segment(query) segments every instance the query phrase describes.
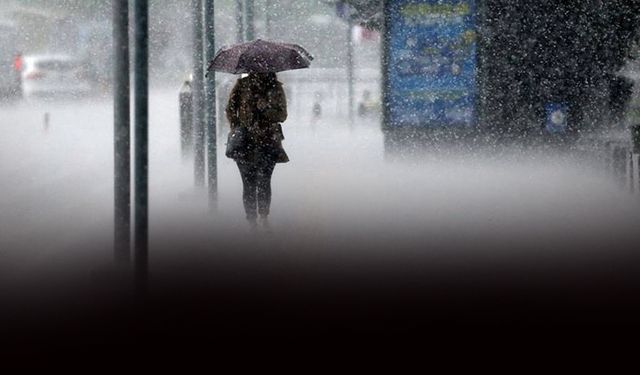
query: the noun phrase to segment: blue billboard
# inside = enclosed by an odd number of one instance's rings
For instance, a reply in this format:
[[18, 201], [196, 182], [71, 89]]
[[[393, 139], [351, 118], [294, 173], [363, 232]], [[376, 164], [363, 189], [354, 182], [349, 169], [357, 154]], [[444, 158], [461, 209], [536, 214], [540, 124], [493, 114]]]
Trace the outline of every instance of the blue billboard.
[[476, 14], [475, 0], [396, 0], [386, 2], [385, 68], [386, 72], [385, 93], [386, 126], [391, 128], [401, 126], [438, 127], [472, 127], [475, 123], [476, 69]]

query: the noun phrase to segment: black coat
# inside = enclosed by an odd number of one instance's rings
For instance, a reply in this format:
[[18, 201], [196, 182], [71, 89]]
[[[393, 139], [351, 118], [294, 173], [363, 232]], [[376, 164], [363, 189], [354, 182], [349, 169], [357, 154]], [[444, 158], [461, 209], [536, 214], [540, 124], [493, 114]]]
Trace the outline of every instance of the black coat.
[[236, 127], [246, 127], [248, 136], [243, 148], [242, 156], [235, 157], [236, 161], [255, 162], [260, 159], [281, 162], [285, 162], [289, 160], [282, 146], [283, 135], [280, 123], [285, 121], [287, 117], [287, 110], [286, 97], [281, 82], [275, 80], [266, 82], [251, 75], [238, 80], [231, 92], [226, 109], [226, 115], [229, 121], [232, 132]]

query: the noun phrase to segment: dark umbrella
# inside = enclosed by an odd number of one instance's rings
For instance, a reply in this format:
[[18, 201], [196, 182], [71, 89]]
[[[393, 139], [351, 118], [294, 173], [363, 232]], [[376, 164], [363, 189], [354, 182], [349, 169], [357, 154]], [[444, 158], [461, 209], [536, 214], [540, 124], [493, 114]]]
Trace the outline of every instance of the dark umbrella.
[[207, 71], [213, 70], [235, 74], [250, 73], [260, 73], [277, 72], [297, 69], [308, 68], [313, 57], [312, 55], [299, 45], [279, 42], [266, 41], [258, 39], [254, 41], [221, 48], [216, 54], [209, 64]]

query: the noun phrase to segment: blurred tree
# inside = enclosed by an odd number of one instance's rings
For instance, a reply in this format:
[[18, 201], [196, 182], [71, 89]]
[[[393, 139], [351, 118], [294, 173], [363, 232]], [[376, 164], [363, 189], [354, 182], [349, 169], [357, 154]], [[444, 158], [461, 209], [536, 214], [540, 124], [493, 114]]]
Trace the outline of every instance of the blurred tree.
[[[577, 2], [560, 2], [552, 0], [529, 1], [525, 0], [476, 0], [479, 13], [479, 55], [482, 121], [501, 130], [515, 132], [540, 125], [543, 120], [545, 102], [565, 102], [571, 106], [571, 123], [577, 129], [592, 124], [609, 120], [608, 111], [619, 111], [630, 95], [629, 82], [622, 82], [616, 75], [623, 65], [635, 57], [634, 48], [637, 44], [640, 26], [640, 0], [585, 0]], [[381, 29], [384, 21], [382, 0], [322, 0], [331, 5], [350, 4], [353, 18], [367, 27]]]
[[575, 131], [611, 121], [611, 110], [619, 111], [621, 105], [627, 101], [630, 91], [627, 84], [622, 84], [616, 74], [632, 56], [633, 47], [638, 38], [638, 30], [640, 18], [640, 0], [586, 0], [579, 2], [564, 3], [548, 0], [536, 2], [505, 0], [487, 0], [482, 2], [479, 32], [481, 79], [481, 93], [483, 122], [501, 131], [518, 133], [532, 129], [537, 131], [544, 121], [544, 103], [563, 102], [570, 106], [570, 125]]

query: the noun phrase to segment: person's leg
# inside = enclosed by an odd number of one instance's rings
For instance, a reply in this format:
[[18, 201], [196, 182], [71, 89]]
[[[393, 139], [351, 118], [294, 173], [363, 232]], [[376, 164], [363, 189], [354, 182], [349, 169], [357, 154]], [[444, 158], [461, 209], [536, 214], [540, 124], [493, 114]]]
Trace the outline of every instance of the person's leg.
[[258, 209], [260, 216], [266, 218], [269, 214], [270, 210], [271, 198], [272, 194], [271, 187], [271, 179], [276, 163], [271, 161], [268, 161], [261, 165], [258, 170], [257, 177], [257, 187]]
[[256, 207], [257, 209], [257, 199], [256, 195], [257, 191], [257, 171], [254, 165], [247, 163], [237, 162], [238, 167], [240, 172], [243, 184], [243, 203], [247, 219], [251, 221], [255, 221], [257, 217]]

